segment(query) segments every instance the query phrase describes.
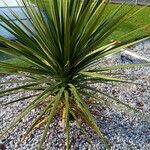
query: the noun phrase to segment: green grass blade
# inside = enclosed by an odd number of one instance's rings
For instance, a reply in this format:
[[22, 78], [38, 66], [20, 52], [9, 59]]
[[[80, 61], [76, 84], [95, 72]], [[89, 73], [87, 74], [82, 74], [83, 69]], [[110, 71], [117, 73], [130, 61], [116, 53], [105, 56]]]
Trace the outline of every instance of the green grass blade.
[[56, 96], [54, 101], [54, 105], [53, 105], [49, 115], [48, 118], [45, 129], [43, 133], [42, 137], [39, 144], [38, 150], [42, 150], [42, 145], [45, 140], [49, 127], [50, 123], [51, 123], [54, 116], [56, 112], [57, 108], [57, 106], [58, 106], [62, 95], [64, 90], [64, 88], [61, 88], [57, 95]]
[[150, 65], [150, 63], [143, 63], [141, 64], [129, 64], [121, 65], [111, 66], [98, 68], [94, 70], [89, 70], [89, 72], [92, 71], [90, 72], [95, 72], [108, 71], [112, 70], [125, 69], [131, 68], [142, 67], [149, 67]]
[[91, 72], [93, 73], [89, 72], [82, 72], [79, 74], [89, 77], [96, 78], [103, 81], [113, 81], [118, 82], [129, 83], [129, 82], [116, 77], [113, 77], [105, 75], [99, 73], [95, 73]]
[[57, 85], [58, 84], [54, 85], [51, 87], [47, 87], [49, 88], [45, 89], [45, 91], [40, 94], [26, 107], [16, 118], [11, 124], [0, 136], [0, 138], [4, 136], [7, 132], [13, 128], [20, 120], [32, 110], [39, 104], [44, 100], [50, 95]]
[[84, 128], [84, 126], [83, 128], [80, 122], [73, 111], [71, 111], [72, 116], [73, 116], [77, 123], [80, 129], [85, 136], [88, 142], [92, 147], [94, 150], [94, 147], [91, 140], [89, 136]]
[[104, 144], [106, 148], [106, 149], [110, 149], [110, 145], [108, 141], [104, 136], [98, 127], [95, 120], [90, 112], [88, 107], [87, 105], [82, 99], [78, 93], [77, 90], [73, 85], [69, 84], [69, 85], [71, 88], [71, 90], [76, 100], [76, 102], [79, 108], [80, 107], [82, 111], [83, 109], [83, 113], [87, 116], [87, 118], [90, 124], [92, 124], [92, 127], [97, 134], [100, 138]]
[[46, 108], [44, 108], [44, 109], [36, 119], [29, 129], [27, 130], [22, 140], [23, 142], [24, 140], [29, 134], [29, 133], [33, 132], [32, 131], [38, 123], [39, 121], [42, 117], [43, 116], [44, 116], [46, 112], [50, 109], [51, 106], [54, 101], [52, 99], [49, 104], [48, 104]]
[[27, 106], [29, 107], [24, 108], [26, 109], [22, 111], [15, 119], [10, 125], [8, 128], [7, 127], [1, 135], [0, 133], [0, 138], [1, 138], [13, 128], [22, 118], [30, 112], [32, 111], [30, 110], [32, 110], [42, 101], [46, 98], [47, 98], [49, 94], [47, 95], [45, 95], [41, 98], [37, 100], [37, 97], [36, 99], [36, 100], [35, 100], [31, 103]]
[[2, 62], [0, 62], [0, 67], [6, 69], [16, 72], [21, 71], [35, 74], [39, 74], [44, 75], [44, 74], [48, 74], [51, 73], [45, 70], [38, 69], [34, 69], [30, 67], [27, 67], [29, 68], [19, 66], [6, 63]]
[[32, 83], [34, 84], [31, 84], [20, 86], [17, 87], [4, 90], [1, 90], [0, 92], [0, 96], [5, 93], [6, 93], [19, 90], [22, 89], [33, 86], [37, 85], [37, 83]]
[[33, 94], [35, 95], [28, 96], [15, 100], [11, 101], [7, 103], [2, 104], [2, 106], [6, 106], [17, 102], [24, 101], [25, 100], [36, 96], [40, 94]]
[[25, 80], [18, 80], [8, 81], [0, 82], [0, 86], [1, 84], [5, 84], [18, 83], [30, 83], [37, 82], [35, 80], [27, 79]]
[[65, 125], [66, 139], [66, 150], [69, 150], [70, 146], [69, 144], [70, 134], [69, 118], [69, 112], [70, 114], [69, 108], [70, 110], [69, 101], [69, 95], [67, 91], [63, 92], [65, 93]]
[[137, 109], [133, 107], [128, 104], [125, 103], [121, 101], [116, 98], [113, 97], [108, 94], [105, 93], [101, 91], [96, 89], [97, 88], [93, 88], [89, 86], [82, 86], [83, 88], [91, 90], [100, 94], [104, 96], [117, 103], [118, 104], [120, 104], [133, 111], [142, 115], [143, 115], [143, 113]]

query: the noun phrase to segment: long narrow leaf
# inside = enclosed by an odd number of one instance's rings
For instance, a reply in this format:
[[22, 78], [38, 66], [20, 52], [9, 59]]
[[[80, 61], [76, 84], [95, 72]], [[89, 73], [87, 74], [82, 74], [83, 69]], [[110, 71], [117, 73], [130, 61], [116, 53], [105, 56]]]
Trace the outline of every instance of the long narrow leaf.
[[61, 88], [58, 94], [56, 95], [53, 107], [52, 108], [48, 117], [48, 118], [45, 129], [43, 133], [41, 141], [40, 141], [38, 150], [42, 150], [42, 145], [46, 137], [49, 127], [50, 124], [56, 112], [57, 107], [61, 98], [62, 94], [64, 90], [64, 88]]
[[108, 141], [104, 136], [98, 127], [95, 121], [95, 120], [91, 114], [86, 103], [84, 102], [78, 93], [77, 90], [73, 85], [69, 84], [70, 88], [71, 86], [71, 91], [72, 91], [75, 98], [76, 98], [76, 101], [77, 105], [82, 109], [80, 110], [84, 110], [82, 111], [87, 115], [87, 119], [89, 120], [89, 122], [94, 126], [92, 127], [94, 130], [98, 135], [103, 142], [106, 148], [109, 149], [110, 149], [110, 146]]

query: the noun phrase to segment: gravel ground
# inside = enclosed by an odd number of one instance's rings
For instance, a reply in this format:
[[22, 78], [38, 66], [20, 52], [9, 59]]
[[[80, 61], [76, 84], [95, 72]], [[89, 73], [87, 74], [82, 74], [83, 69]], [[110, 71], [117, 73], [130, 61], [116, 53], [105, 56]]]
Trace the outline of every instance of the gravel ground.
[[[96, 119], [99, 126], [105, 134], [110, 141], [112, 146], [112, 150], [150, 150], [150, 120], [148, 116], [150, 112], [150, 96], [148, 87], [139, 85], [138, 86], [125, 84], [113, 84], [115, 83], [106, 85], [102, 84], [95, 84], [92, 86], [96, 86], [104, 92], [108, 92], [109, 94], [119, 98], [119, 99], [128, 103], [132, 106], [136, 107], [147, 115], [147, 117], [140, 116], [122, 107], [115, 104], [116, 103], [111, 103], [114, 107], [109, 109], [109, 104], [104, 104], [108, 106], [108, 108], [102, 111], [96, 106], [96, 110], [106, 116], [106, 118], [97, 116]], [[26, 129], [31, 123], [40, 110], [38, 109], [33, 111], [20, 122], [18, 126], [14, 128], [12, 132], [8, 134], [5, 138], [0, 141], [0, 150], [37, 150], [37, 145], [42, 133], [43, 129], [44, 128], [36, 129], [25, 142], [20, 144], [20, 140], [24, 133]], [[56, 119], [52, 125], [51, 125], [46, 142], [44, 144], [43, 150], [65, 150], [64, 136], [64, 132], [60, 120]], [[28, 101], [26, 101], [15, 103], [13, 105], [5, 107], [0, 106], [0, 132], [2, 132], [6, 126], [31, 100], [30, 98]], [[76, 123], [72, 123], [71, 132], [71, 150], [92, 150], [92, 146], [88, 144], [84, 137], [81, 133], [76, 125]], [[150, 85], [149, 79], [150, 72], [150, 68], [146, 68], [129, 69], [125, 69], [121, 71], [129, 75], [129, 78], [136, 81], [138, 83]], [[145, 57], [150, 58], [150, 41], [146, 41], [129, 48], [129, 50], [135, 52], [140, 55]], [[121, 58], [118, 54], [115, 59], [109, 58], [105, 63], [106, 65], [122, 63], [133, 63], [137, 61], [133, 58], [127, 59], [130, 58], [123, 54]], [[88, 131], [91, 135], [95, 149], [99, 150], [103, 150], [103, 146], [96, 135], [89, 129], [87, 128]], [[0, 98], [0, 101], [7, 102], [25, 95], [30, 95], [34, 93], [25, 93], [21, 92], [16, 94], [2, 98]], [[2, 76], [1, 81], [9, 80], [13, 80], [16, 78], [24, 78], [14, 75], [7, 76]], [[0, 85], [0, 89], [5, 89], [19, 85], [17, 84], [10, 84], [6, 85]], [[133, 74], [137, 74], [134, 77]], [[106, 102], [108, 101], [106, 98]]]

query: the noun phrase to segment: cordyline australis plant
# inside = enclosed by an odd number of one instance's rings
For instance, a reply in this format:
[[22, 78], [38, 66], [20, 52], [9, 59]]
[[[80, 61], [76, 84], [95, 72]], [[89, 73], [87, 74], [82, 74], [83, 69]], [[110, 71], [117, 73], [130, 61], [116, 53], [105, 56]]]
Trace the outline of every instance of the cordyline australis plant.
[[96, 122], [90, 108], [93, 103], [98, 105], [105, 101], [97, 95], [100, 95], [106, 97], [110, 100], [110, 103], [114, 102], [122, 105], [132, 110], [137, 111], [136, 109], [112, 96], [99, 90], [95, 87], [90, 86], [94, 83], [110, 83], [115, 82], [131, 84], [133, 83], [119, 77], [119, 73], [116, 78], [109, 72], [117, 69], [130, 68], [138, 66], [149, 65], [148, 63], [144, 64], [133, 64], [113, 66], [106, 67], [102, 65], [99, 67], [89, 67], [95, 64], [98, 60], [102, 60], [107, 56], [114, 53], [120, 52], [122, 48], [129, 46], [137, 42], [132, 39], [126, 37], [141, 30], [137, 29], [120, 38], [120, 41], [113, 41], [107, 44], [102, 44], [117, 28], [121, 23], [135, 15], [139, 10], [133, 9], [133, 6], [121, 5], [112, 13], [106, 16], [105, 11], [108, 5], [108, 1], [98, 0], [59, 0], [35, 1], [33, 5], [29, 0], [23, 0], [22, 2], [25, 8], [21, 8], [31, 26], [27, 26], [10, 8], [11, 13], [19, 23], [21, 27], [16, 24], [9, 16], [0, 16], [1, 21], [5, 23], [8, 26], [2, 26], [17, 38], [17, 41], [12, 41], [1, 36], [0, 35], [0, 40], [6, 47], [1, 47], [0, 51], [19, 59], [27, 63], [27, 66], [16, 65], [0, 62], [0, 67], [5, 69], [7, 73], [23, 74], [28, 79], [13, 81], [3, 82], [0, 84], [17, 83], [26, 83], [25, 85], [0, 91], [0, 96], [4, 96], [9, 95], [21, 90], [39, 91], [39, 94], [35, 94], [31, 96], [20, 98], [22, 99], [13, 100], [9, 103], [3, 104], [6, 105], [26, 100], [32, 97], [33, 98], [26, 108], [22, 110], [22, 111], [4, 132], [1, 136], [2, 137], [12, 129], [24, 117], [34, 109], [40, 105], [45, 104], [39, 115], [35, 119], [32, 125], [28, 129], [25, 137], [33, 131], [38, 124], [43, 124], [44, 128], [43, 134], [39, 143], [39, 150], [41, 150], [47, 134], [49, 127], [53, 120], [54, 116], [59, 113], [59, 116], [62, 116], [62, 120], [66, 134], [66, 149], [69, 150], [70, 121], [72, 117], [77, 123], [87, 139], [90, 142], [88, 135], [83, 127], [83, 123], [91, 127], [101, 140], [103, 142], [106, 149], [110, 149], [110, 144], [103, 134]]

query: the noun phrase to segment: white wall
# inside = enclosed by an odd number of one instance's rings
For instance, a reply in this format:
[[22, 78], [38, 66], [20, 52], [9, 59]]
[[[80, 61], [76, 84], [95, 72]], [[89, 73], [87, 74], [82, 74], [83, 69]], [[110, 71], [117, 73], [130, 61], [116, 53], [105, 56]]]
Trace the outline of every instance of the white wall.
[[[0, 7], [6, 7], [5, 3], [9, 6], [18, 6], [17, 1], [18, 1], [20, 6], [21, 2], [20, 0], [0, 0]], [[3, 3], [3, 1], [4, 1], [4, 2]]]

